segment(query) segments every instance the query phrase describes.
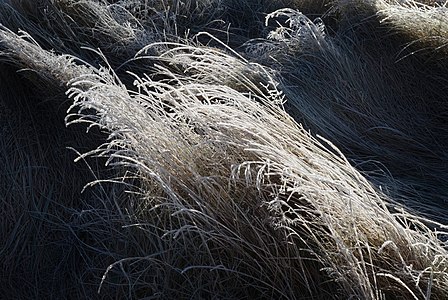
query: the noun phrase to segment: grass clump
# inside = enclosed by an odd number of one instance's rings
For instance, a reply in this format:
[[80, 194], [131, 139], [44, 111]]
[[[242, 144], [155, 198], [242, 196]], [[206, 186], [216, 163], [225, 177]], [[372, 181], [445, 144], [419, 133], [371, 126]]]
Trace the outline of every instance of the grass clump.
[[[0, 3], [0, 52], [1, 162], [1, 255], [3, 275], [0, 280], [0, 294], [10, 298], [244, 299], [448, 299], [446, 212], [446, 104], [443, 83], [447, 79], [439, 65], [443, 58], [443, 27], [429, 21], [429, 12], [444, 6], [377, 1], [287, 2], [219, 1], [9, 1]], [[432, 47], [438, 56], [429, 56], [419, 50], [403, 57], [403, 46], [422, 36], [412, 47]], [[439, 40], [428, 45], [424, 31], [413, 31], [412, 14]], [[400, 9], [411, 13], [397, 17]]]

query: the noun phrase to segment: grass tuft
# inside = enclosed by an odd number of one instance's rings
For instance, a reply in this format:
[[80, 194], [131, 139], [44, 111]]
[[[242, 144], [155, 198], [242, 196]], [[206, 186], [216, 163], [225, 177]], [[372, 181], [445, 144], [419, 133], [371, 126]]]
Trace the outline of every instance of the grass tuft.
[[444, 14], [444, 3], [405, 1], [222, 1], [76, 0], [12, 1], [0, 1], [0, 215], [0, 259], [4, 276], [0, 276], [0, 294], [7, 298], [166, 299], [448, 299], [447, 164], [447, 123]]

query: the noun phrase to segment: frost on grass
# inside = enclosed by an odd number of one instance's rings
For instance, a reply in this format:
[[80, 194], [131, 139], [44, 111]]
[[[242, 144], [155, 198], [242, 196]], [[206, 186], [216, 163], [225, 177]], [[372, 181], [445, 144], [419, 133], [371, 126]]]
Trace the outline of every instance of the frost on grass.
[[[42, 13], [38, 2], [12, 6], [1, 5], [3, 15], [15, 7], [9, 27], [0, 27], [1, 58], [23, 71], [17, 76], [34, 84], [43, 82], [47, 101], [68, 106], [65, 124], [80, 131], [76, 138], [87, 144], [87, 137], [101, 132], [100, 147], [84, 147], [75, 163], [91, 162], [88, 171], [98, 179], [87, 185], [78, 200], [73, 190], [58, 193], [57, 186], [68, 190], [82, 182], [82, 176], [64, 177], [73, 163], [68, 155], [61, 158], [68, 163], [58, 168], [43, 159], [49, 152], [43, 143], [30, 144], [41, 157], [27, 156], [23, 149], [2, 138], [5, 180], [12, 183], [16, 196], [29, 187], [15, 182], [32, 182], [36, 176], [16, 177], [15, 165], [29, 166], [28, 176], [43, 161], [48, 172], [48, 191], [35, 184], [32, 201], [24, 194], [1, 204], [7, 214], [2, 230], [7, 233], [0, 255], [22, 264], [5, 266], [13, 273], [0, 287], [8, 296], [15, 294], [11, 281], [27, 274], [30, 288], [19, 292], [29, 298], [69, 294], [81, 298], [159, 298], [290, 299], [307, 298], [408, 299], [444, 299], [448, 297], [446, 226], [413, 213], [397, 201], [400, 196], [425, 212], [434, 212], [434, 206], [418, 203], [412, 197], [443, 199], [443, 138], [443, 121], [428, 122], [433, 112], [416, 96], [401, 95], [408, 78], [388, 59], [381, 60], [358, 45], [359, 36], [324, 26], [321, 18], [312, 19], [297, 10], [283, 9], [267, 14], [267, 25], [271, 33], [236, 50], [204, 31], [192, 38], [176, 36], [177, 25], [188, 26], [188, 22], [204, 22], [218, 15], [224, 18], [232, 6], [219, 1], [160, 3], [158, 7], [150, 1], [48, 1], [46, 18], [62, 23], [43, 22], [38, 26], [26, 4]], [[65, 275], [51, 291], [44, 287], [62, 271]], [[367, 1], [362, 4], [378, 11], [386, 1]], [[377, 173], [365, 167], [373, 162], [388, 166]], [[210, 2], [218, 8], [209, 14], [202, 6]], [[71, 138], [55, 132], [64, 146]], [[69, 44], [68, 36], [76, 36], [78, 47]], [[430, 146], [437, 132], [442, 140]], [[18, 23], [29, 32], [16, 32]], [[427, 175], [420, 183], [417, 170]], [[28, 102], [37, 110], [42, 103]], [[194, 11], [198, 15], [186, 16], [184, 11]], [[340, 10], [350, 1], [339, 1]], [[28, 261], [37, 262], [26, 268]]]
[[[224, 271], [217, 277], [250, 278], [245, 289], [252, 295], [260, 295], [264, 289], [274, 289], [275, 295], [296, 298], [296, 288], [290, 289], [285, 282], [304, 289], [311, 295], [319, 290], [324, 278], [332, 278], [342, 294], [374, 299], [383, 295], [398, 294], [419, 299], [430, 291], [444, 296], [446, 280], [446, 251], [439, 243], [437, 236], [418, 219], [402, 211], [392, 214], [387, 207], [388, 200], [371, 186], [368, 182], [329, 141], [313, 138], [282, 109], [283, 97], [275, 88], [275, 79], [267, 77], [272, 83], [262, 94], [246, 85], [244, 91], [217, 84], [223, 80], [214, 78], [217, 69], [232, 74], [231, 63], [251, 66], [237, 58], [222, 54], [209, 66], [211, 52], [197, 56], [206, 50], [189, 46], [179, 46], [160, 58], [184, 70], [176, 74], [161, 67], [157, 73], [164, 75], [165, 81], [154, 81], [149, 77], [136, 79], [137, 92], [128, 91], [110, 69], [102, 69], [94, 76], [75, 80], [69, 92], [74, 101], [73, 108], [93, 108], [98, 113], [71, 121], [76, 122], [86, 117], [95, 123], [110, 130], [112, 141], [91, 153], [108, 156], [111, 163], [135, 169], [144, 187], [152, 192], [141, 197], [152, 210], [167, 209], [171, 214], [163, 214], [165, 219], [159, 230], [164, 233], [161, 238], [171, 237], [186, 248], [192, 245], [187, 241], [191, 234], [198, 235], [204, 256], [185, 258], [186, 264], [181, 267], [174, 262], [165, 262], [195, 283], [199, 294], [202, 282], [190, 278], [205, 271]], [[229, 253], [216, 251], [216, 245], [226, 245], [224, 249], [234, 249]], [[309, 265], [320, 266], [321, 274], [312, 274]], [[86, 82], [93, 87], [87, 90], [76, 88]], [[267, 269], [278, 275], [274, 278], [262, 274]], [[147, 226], [153, 227], [154, 219], [143, 219]], [[147, 258], [128, 258], [133, 262]], [[275, 238], [275, 244], [265, 242]], [[174, 283], [166, 277], [168, 286]], [[193, 253], [199, 254], [195, 244]], [[282, 253], [281, 258], [273, 253]]]

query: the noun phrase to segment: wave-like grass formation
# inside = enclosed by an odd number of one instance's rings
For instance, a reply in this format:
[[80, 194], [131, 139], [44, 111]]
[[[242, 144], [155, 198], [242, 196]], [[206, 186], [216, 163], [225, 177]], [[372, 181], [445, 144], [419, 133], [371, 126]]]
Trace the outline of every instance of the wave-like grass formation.
[[1, 263], [0, 296], [6, 299], [448, 299], [448, 155], [448, 73], [448, 8], [441, 1], [343, 0], [326, 1], [306, 0], [255, 1], [251, 0], [117, 0], [0, 0], [0, 259]]

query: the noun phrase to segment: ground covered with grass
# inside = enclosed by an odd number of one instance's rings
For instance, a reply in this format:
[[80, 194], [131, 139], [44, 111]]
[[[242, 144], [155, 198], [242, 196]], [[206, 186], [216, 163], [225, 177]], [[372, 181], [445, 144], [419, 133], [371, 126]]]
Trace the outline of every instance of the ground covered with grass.
[[6, 299], [448, 299], [448, 56], [448, 8], [443, 1], [345, 0], [161, 0], [0, 0], [0, 295]]

